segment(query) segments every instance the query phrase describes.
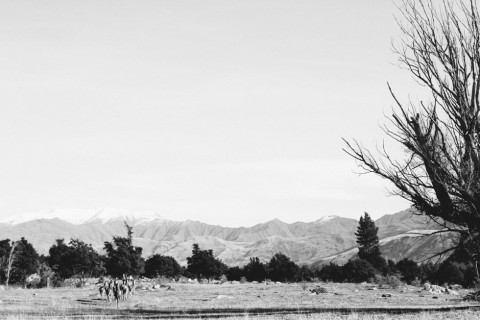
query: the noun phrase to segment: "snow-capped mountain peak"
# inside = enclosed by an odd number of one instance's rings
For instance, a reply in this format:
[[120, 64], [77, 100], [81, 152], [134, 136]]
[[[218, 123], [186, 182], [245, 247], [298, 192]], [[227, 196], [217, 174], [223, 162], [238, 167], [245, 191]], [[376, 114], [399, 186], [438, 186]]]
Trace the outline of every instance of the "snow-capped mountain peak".
[[328, 215], [330, 216], [326, 216], [319, 218], [321, 219], [316, 220], [315, 223], [318, 224], [324, 223], [332, 220], [338, 217], [339, 216], [333, 215]]
[[58, 219], [66, 221], [73, 224], [81, 224], [93, 222], [99, 222], [103, 224], [115, 220], [124, 220], [129, 223], [136, 224], [146, 223], [157, 220], [164, 220], [158, 212], [152, 211], [136, 212], [122, 209], [108, 208], [92, 208], [90, 209], [56, 209], [24, 214], [2, 218], [0, 218], [0, 223], [15, 225], [39, 219]]
[[91, 216], [92, 217], [84, 222], [87, 223], [97, 221], [104, 223], [114, 220], [124, 220], [135, 224], [146, 223], [156, 220], [164, 220], [159, 213], [155, 211], [149, 211], [135, 212], [126, 210], [110, 208], [103, 208], [98, 211], [95, 215]]

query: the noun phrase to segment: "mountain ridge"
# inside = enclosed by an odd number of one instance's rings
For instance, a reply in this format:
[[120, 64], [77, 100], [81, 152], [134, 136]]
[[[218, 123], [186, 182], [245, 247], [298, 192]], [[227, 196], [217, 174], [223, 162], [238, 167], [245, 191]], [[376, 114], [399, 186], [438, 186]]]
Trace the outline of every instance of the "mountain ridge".
[[[55, 212], [50, 212], [47, 218], [37, 219], [15, 223], [0, 221], [0, 233], [4, 238], [17, 239], [24, 235], [40, 253], [46, 254], [57, 238], [78, 239], [91, 244], [96, 250], [103, 252], [104, 241], [111, 241], [114, 235], [125, 236], [124, 220], [133, 226], [135, 245], [143, 247], [145, 257], [156, 253], [173, 256], [181, 264], [186, 265], [186, 257], [190, 256], [193, 243], [198, 243], [201, 248], [212, 249], [217, 256], [229, 265], [240, 265], [248, 263], [250, 257], [256, 256], [265, 261], [278, 252], [282, 252], [290, 257], [294, 262], [303, 264], [320, 263], [326, 258], [356, 247], [355, 234], [358, 224], [358, 220], [336, 216], [325, 216], [311, 222], [300, 222], [288, 223], [275, 219], [248, 227], [224, 227], [191, 220], [183, 221], [164, 220], [158, 213], [148, 213], [143, 217], [135, 215], [124, 210], [116, 213], [110, 209], [98, 212], [89, 211], [92, 215], [81, 219], [77, 217], [73, 223], [57, 218], [51, 218]], [[434, 226], [428, 226], [428, 219], [423, 216], [413, 215], [413, 210], [409, 209], [390, 215], [386, 215], [376, 220], [380, 239], [398, 236], [413, 230], [435, 230]], [[415, 256], [415, 250], [394, 249], [390, 248], [390, 252], [404, 253], [408, 256]], [[406, 235], [395, 240], [396, 246], [406, 245], [408, 240]], [[426, 249], [422, 241], [415, 242], [416, 246]]]

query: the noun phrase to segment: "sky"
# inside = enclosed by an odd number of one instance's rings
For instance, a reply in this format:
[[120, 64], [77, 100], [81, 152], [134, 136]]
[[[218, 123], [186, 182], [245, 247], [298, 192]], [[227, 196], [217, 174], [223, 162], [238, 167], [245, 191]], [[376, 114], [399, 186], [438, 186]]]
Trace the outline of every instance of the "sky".
[[[406, 71], [399, 68], [391, 43], [400, 39], [394, 15], [398, 12], [393, 1], [280, 0], [70, 1], [15, 1], [0, 2], [0, 166], [0, 218], [57, 208], [113, 207], [136, 211], [158, 211], [165, 219], [180, 220], [187, 219], [228, 226], [247, 226], [277, 218], [286, 222], [313, 221], [327, 215], [338, 215], [357, 219], [366, 211], [375, 218], [405, 209], [410, 205], [406, 201], [389, 195], [390, 184], [374, 176], [361, 174], [354, 161], [342, 151], [344, 138], [355, 138], [372, 147], [384, 140], [384, 134], [380, 127], [394, 107], [387, 85], [388, 81], [401, 99], [414, 98], [417, 85]], [[393, 153], [402, 155], [395, 144], [386, 140]]]

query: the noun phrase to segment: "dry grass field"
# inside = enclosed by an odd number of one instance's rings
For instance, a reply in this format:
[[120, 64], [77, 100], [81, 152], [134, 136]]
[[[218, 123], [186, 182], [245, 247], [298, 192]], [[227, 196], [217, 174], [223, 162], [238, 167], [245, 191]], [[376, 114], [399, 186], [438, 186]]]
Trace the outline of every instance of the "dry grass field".
[[[310, 295], [308, 289], [315, 287], [319, 284], [310, 284], [306, 288], [299, 284], [191, 284], [169, 283], [157, 289], [137, 290], [135, 295], [127, 301], [121, 301], [118, 310], [114, 303], [108, 303], [100, 298], [97, 288], [92, 285], [82, 288], [32, 289], [13, 289], [6, 291], [0, 291], [0, 319], [133, 319], [205, 318], [256, 319], [270, 320], [277, 319], [454, 319], [469, 319], [480, 318], [480, 310], [427, 311], [431, 308], [463, 307], [480, 305], [462, 301], [460, 297], [468, 291], [462, 291], [460, 296], [442, 294], [436, 295], [420, 292], [420, 288], [410, 287], [391, 289], [369, 290], [368, 286], [357, 284], [321, 284], [328, 292], [317, 295]], [[405, 308], [411, 312], [401, 314], [393, 314], [388, 312], [398, 308]], [[392, 297], [381, 297], [386, 293], [392, 293]], [[418, 313], [418, 309], [425, 309], [426, 312]]]

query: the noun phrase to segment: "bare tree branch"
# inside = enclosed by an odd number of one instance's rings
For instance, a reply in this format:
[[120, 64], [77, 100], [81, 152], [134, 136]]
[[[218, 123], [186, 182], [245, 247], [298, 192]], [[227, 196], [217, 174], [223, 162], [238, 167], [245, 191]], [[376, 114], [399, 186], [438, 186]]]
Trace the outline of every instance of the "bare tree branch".
[[451, 231], [455, 231], [459, 236], [458, 246], [468, 247], [469, 253], [480, 258], [480, 113], [479, 93], [480, 89], [480, 36], [478, 8], [475, 1], [461, 2], [422, 0], [403, 0], [399, 7], [400, 14], [396, 19], [402, 34], [401, 43], [393, 48], [401, 67], [409, 71], [417, 82], [428, 90], [431, 100], [403, 104], [388, 83], [388, 89], [395, 103], [395, 110], [389, 118], [389, 125], [382, 128], [386, 135], [405, 149], [405, 159], [393, 159], [387, 152], [384, 144], [373, 154], [355, 139], [345, 140], [344, 151], [355, 160], [364, 173], [373, 173], [389, 181], [394, 187], [392, 193], [409, 201], [416, 210]]

